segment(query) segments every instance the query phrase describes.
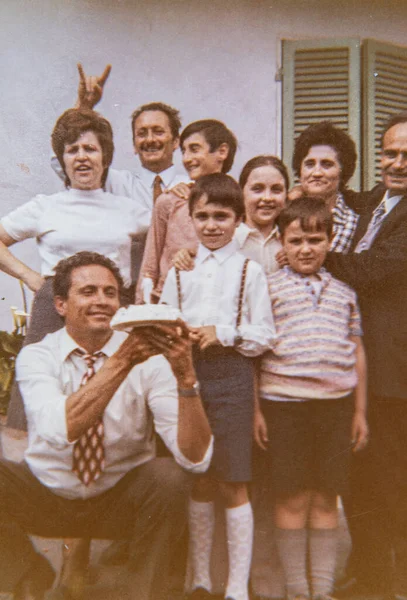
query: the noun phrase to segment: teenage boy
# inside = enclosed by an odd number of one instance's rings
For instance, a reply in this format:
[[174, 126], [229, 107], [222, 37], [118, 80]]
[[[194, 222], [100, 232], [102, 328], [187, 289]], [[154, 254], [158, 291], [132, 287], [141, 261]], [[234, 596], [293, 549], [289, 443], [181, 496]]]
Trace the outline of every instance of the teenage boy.
[[248, 600], [248, 582], [252, 552], [253, 518], [246, 485], [251, 477], [251, 459], [254, 382], [253, 363], [250, 358], [261, 354], [272, 345], [275, 333], [268, 295], [266, 277], [261, 267], [238, 252], [233, 236], [241, 220], [244, 209], [242, 193], [238, 184], [229, 176], [219, 173], [202, 176], [192, 190], [189, 201], [189, 209], [196, 235], [200, 242], [193, 270], [180, 272], [172, 268], [169, 272], [162, 293], [161, 302], [180, 307], [190, 328], [190, 336], [194, 344], [194, 360], [205, 408], [214, 433], [214, 455], [208, 477], [200, 477], [195, 481], [189, 509], [190, 552], [193, 574], [191, 597], [195, 600], [209, 598], [211, 590], [210, 564], [212, 540], [214, 528], [214, 497], [217, 492], [226, 511], [229, 571], [225, 597], [234, 600]]
[[255, 417], [264, 442], [268, 442], [275, 503], [275, 518], [278, 549], [285, 574], [287, 598], [326, 598], [332, 592], [336, 562], [337, 532], [337, 495], [345, 493], [349, 474], [350, 449], [359, 450], [366, 445], [368, 432], [366, 418], [366, 369], [359, 310], [355, 292], [345, 284], [333, 278], [322, 266], [329, 250], [332, 234], [332, 215], [323, 201], [313, 198], [299, 198], [280, 213], [279, 226], [288, 265], [268, 278], [271, 303], [277, 331], [277, 341], [273, 349], [262, 360], [260, 382], [261, 414]]
[[[159, 300], [162, 288], [173, 258], [178, 250], [185, 248], [195, 250], [197, 240], [194, 228], [189, 214], [188, 201], [190, 190], [187, 185], [182, 185], [180, 190], [164, 194], [158, 198], [153, 210], [152, 223], [148, 235], [142, 264], [140, 272], [140, 277], [136, 299], [138, 303], [151, 301], [155, 302]], [[181, 134], [180, 141], [184, 166], [191, 180], [196, 181], [202, 176], [213, 173], [228, 173], [232, 166], [237, 146], [237, 141], [234, 135], [221, 121], [209, 119], [194, 122], [187, 126]]]

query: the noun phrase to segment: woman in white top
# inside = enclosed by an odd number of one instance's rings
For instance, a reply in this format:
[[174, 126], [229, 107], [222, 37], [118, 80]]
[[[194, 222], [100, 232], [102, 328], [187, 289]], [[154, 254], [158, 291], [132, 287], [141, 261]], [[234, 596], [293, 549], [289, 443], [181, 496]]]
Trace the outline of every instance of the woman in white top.
[[[129, 198], [111, 195], [103, 190], [114, 150], [112, 129], [108, 121], [93, 111], [69, 109], [57, 121], [52, 134], [52, 146], [64, 172], [66, 190], [49, 196], [39, 195], [2, 218], [0, 224], [0, 269], [14, 277], [22, 280], [35, 294], [30, 325], [25, 344], [41, 340], [45, 335], [60, 328], [63, 324], [53, 307], [52, 279], [54, 267], [60, 260], [83, 250], [96, 251], [112, 259], [120, 269], [126, 286], [131, 286], [130, 259], [131, 236], [148, 228], [148, 211]], [[9, 247], [18, 242], [31, 237], [36, 238], [41, 261], [41, 273], [37, 272], [19, 260], [10, 252]], [[24, 429], [25, 420], [21, 401], [17, 404], [14, 393], [9, 410], [9, 425]]]

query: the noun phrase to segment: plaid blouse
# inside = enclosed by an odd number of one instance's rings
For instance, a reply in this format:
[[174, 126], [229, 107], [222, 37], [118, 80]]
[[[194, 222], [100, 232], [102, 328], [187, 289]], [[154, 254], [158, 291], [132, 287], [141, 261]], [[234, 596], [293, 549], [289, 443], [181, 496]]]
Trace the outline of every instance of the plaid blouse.
[[333, 219], [333, 229], [334, 235], [330, 249], [333, 252], [337, 252], [345, 254], [349, 252], [359, 218], [359, 216], [353, 210], [348, 207], [344, 201], [342, 194], [338, 192], [338, 194], [335, 206], [332, 211]]

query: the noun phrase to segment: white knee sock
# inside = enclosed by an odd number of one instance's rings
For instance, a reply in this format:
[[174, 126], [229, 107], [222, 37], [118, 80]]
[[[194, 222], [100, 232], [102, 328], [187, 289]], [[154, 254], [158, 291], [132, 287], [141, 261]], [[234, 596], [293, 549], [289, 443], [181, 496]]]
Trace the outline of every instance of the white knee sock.
[[251, 563], [253, 540], [253, 514], [250, 502], [237, 507], [226, 509], [226, 514], [227, 536], [229, 567], [228, 580], [225, 597], [235, 600], [248, 600], [248, 583]]
[[337, 552], [338, 538], [338, 529], [309, 529], [309, 551], [310, 561], [311, 581], [313, 597], [330, 595], [333, 592]]
[[211, 579], [210, 572], [211, 554], [215, 519], [213, 502], [198, 502], [190, 499], [189, 504], [189, 554], [192, 565], [193, 574], [192, 583], [192, 590], [198, 587], [202, 587], [211, 592]]
[[286, 596], [290, 600], [299, 595], [309, 597], [309, 587], [307, 577], [307, 531], [305, 528], [292, 530], [288, 529], [283, 529], [276, 527], [275, 531], [277, 547], [279, 553], [285, 576], [286, 584]]

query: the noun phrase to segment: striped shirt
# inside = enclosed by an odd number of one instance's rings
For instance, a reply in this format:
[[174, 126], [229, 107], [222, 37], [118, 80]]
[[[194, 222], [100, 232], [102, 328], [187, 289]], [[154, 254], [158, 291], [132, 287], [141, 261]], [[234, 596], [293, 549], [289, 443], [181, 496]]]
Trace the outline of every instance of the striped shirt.
[[313, 281], [308, 277], [297, 273], [285, 266], [282, 270], [268, 277], [269, 291], [277, 334], [277, 339], [272, 351], [267, 352], [262, 359], [260, 383], [260, 396], [268, 400], [285, 400], [330, 399], [343, 397], [349, 394], [357, 384], [355, 343], [350, 340], [350, 336], [362, 336], [360, 315], [355, 292], [345, 284], [335, 279], [324, 269], [320, 269], [318, 282]]

